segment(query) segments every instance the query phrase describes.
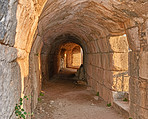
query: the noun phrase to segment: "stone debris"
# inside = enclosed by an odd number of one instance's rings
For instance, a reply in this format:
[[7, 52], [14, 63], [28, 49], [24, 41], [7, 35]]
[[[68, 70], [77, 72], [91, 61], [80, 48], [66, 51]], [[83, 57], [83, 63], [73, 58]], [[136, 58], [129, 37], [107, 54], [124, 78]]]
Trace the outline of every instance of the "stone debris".
[[94, 106], [96, 104], [92, 103], [91, 102], [91, 106]]
[[53, 105], [54, 103], [54, 101], [52, 99], [50, 102], [50, 105]]
[[97, 100], [99, 99], [99, 96], [94, 96], [94, 99]]

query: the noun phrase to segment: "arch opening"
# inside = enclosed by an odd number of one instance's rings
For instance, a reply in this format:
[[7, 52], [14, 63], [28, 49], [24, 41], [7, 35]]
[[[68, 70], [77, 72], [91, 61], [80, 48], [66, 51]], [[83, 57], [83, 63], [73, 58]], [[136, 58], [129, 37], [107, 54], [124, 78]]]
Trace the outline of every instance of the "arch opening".
[[[86, 52], [87, 46], [85, 46], [83, 42], [83, 44], [79, 44], [81, 43], [81, 39], [79, 39], [73, 35], [67, 34], [64, 35], [60, 36], [55, 39], [55, 42], [52, 42], [52, 46], [47, 50], [44, 50], [44, 48], [47, 48], [43, 46], [42, 52], [43, 56], [40, 57], [44, 57], [42, 59], [42, 75], [47, 78], [43, 78], [43, 80], [48, 80], [53, 76], [56, 74], [58, 74], [61, 69], [64, 68], [71, 68], [76, 69], [80, 68], [81, 64], [83, 64], [84, 61], [85, 63]], [[47, 59], [45, 65], [44, 59]], [[45, 57], [44, 54], [48, 53], [47, 54]], [[76, 48], [78, 49], [74, 49], [75, 48]], [[76, 52], [74, 51], [76, 50]], [[45, 66], [47, 67], [44, 67]], [[44, 71], [46, 72], [43, 72]]]

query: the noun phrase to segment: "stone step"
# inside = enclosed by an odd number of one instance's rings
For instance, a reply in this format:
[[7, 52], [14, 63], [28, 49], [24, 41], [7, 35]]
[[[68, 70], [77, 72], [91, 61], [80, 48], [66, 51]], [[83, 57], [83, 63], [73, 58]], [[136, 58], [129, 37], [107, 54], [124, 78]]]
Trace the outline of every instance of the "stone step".
[[118, 112], [124, 116], [124, 117], [128, 119], [129, 117], [129, 102], [127, 102], [120, 100], [114, 100], [113, 104], [113, 108]]

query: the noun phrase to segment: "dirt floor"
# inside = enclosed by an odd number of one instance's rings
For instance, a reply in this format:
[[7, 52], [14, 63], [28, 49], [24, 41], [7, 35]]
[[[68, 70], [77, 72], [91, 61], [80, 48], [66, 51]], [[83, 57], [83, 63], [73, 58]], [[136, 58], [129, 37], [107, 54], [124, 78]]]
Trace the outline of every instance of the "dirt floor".
[[73, 74], [76, 70], [69, 69], [65, 69], [61, 71], [61, 73], [53, 77], [53, 79], [48, 82], [44, 82], [43, 87], [44, 96], [40, 96], [38, 105], [34, 113], [34, 118], [32, 119], [124, 119], [121, 115], [116, 112], [112, 107], [107, 107], [105, 102], [100, 98], [94, 94], [94, 92], [90, 90], [90, 88], [83, 84], [79, 84], [75, 82], [77, 81], [72, 80]]

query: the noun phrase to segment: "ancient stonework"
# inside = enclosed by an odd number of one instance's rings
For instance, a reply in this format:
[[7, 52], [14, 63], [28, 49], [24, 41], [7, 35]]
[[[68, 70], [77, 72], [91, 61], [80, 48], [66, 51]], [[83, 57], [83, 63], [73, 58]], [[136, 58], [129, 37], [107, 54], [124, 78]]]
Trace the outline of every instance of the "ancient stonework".
[[[148, 119], [148, 76], [147, 72], [148, 66], [148, 8], [148, 0], [18, 0], [0, 0], [0, 86], [0, 118], [5, 119], [16, 119], [14, 112], [16, 103], [18, 103], [20, 97], [31, 95], [32, 96], [31, 100], [24, 102], [24, 107], [27, 112], [33, 112], [38, 101], [38, 96], [41, 90], [42, 82], [51, 78], [52, 74], [57, 74], [60, 68], [58, 54], [60, 51], [60, 47], [66, 43], [75, 43], [83, 49], [83, 64], [85, 72], [85, 78], [94, 91], [99, 92], [102, 99], [103, 99], [108, 103], [114, 103], [113, 91], [122, 93], [124, 91], [129, 94], [129, 117], [136, 119]], [[69, 62], [67, 66], [71, 65]]]

